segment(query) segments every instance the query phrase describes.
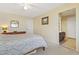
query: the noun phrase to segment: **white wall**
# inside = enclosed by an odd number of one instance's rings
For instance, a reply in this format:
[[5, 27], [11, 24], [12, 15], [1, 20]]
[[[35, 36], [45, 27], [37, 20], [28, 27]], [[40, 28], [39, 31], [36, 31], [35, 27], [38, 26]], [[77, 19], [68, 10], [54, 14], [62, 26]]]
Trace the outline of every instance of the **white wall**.
[[59, 28], [59, 32], [62, 32], [62, 27], [61, 20], [61, 16], [59, 16], [59, 24], [58, 22], [59, 26], [58, 25]]
[[[45, 38], [49, 45], [53, 45], [53, 43], [59, 44], [59, 22], [58, 24], [59, 20], [59, 13], [63, 12], [67, 10], [69, 10], [73, 8], [77, 8], [79, 5], [79, 4], [66, 4], [62, 6], [48, 12], [42, 15], [38, 16], [34, 18], [34, 32], [41, 35]], [[41, 18], [43, 17], [47, 17], [45, 16], [49, 16], [49, 24], [47, 25], [41, 25]]]
[[[58, 15], [57, 14], [55, 15], [52, 16], [52, 14], [49, 18], [49, 24], [47, 25], [42, 25], [41, 22], [41, 17], [39, 18], [34, 19], [34, 33], [42, 35], [44, 37], [48, 44], [48, 46], [52, 44], [52, 43], [59, 44], [59, 40], [57, 39], [59, 39], [58, 35], [59, 37], [58, 30], [59, 30], [58, 27]], [[50, 21], [50, 19], [51, 19], [51, 20]]]
[[76, 50], [79, 51], [79, 7], [77, 8], [76, 9]]
[[67, 37], [76, 38], [76, 20], [75, 16], [69, 16], [71, 17], [67, 17], [67, 34], [66, 32], [67, 36]]
[[[33, 20], [31, 18], [27, 18], [27, 17], [13, 14], [4, 13], [0, 13], [0, 32], [2, 32], [2, 30], [1, 26], [5, 24], [9, 25], [8, 26], [8, 30], [11, 31], [16, 31], [14, 30], [19, 31], [34, 32], [33, 31]], [[11, 20], [18, 20], [19, 22], [19, 27], [17, 28], [11, 28], [10, 25]]]

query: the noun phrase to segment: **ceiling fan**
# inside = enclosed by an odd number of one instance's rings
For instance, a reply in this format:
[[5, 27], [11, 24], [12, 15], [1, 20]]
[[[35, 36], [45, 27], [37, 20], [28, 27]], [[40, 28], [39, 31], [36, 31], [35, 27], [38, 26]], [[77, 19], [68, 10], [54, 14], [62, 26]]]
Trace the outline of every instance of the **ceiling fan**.
[[20, 6], [23, 6], [24, 10], [30, 9], [36, 7], [31, 3], [19, 3]]

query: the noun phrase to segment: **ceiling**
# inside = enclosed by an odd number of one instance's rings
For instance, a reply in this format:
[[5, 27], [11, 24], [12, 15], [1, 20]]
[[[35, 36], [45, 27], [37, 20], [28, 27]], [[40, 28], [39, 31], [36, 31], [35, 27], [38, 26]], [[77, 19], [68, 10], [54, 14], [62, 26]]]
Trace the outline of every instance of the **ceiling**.
[[35, 17], [40, 15], [52, 9], [53, 9], [62, 5], [62, 3], [33, 3], [29, 5], [32, 7], [26, 10], [25, 11], [22, 4], [12, 3], [0, 3], [0, 12], [4, 12], [13, 14], [25, 16], [30, 17]]

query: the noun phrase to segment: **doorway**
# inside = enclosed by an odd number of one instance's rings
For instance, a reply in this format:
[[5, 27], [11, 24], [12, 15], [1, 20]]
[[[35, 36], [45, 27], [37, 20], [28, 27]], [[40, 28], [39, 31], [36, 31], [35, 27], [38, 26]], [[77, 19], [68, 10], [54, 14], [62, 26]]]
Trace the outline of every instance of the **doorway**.
[[60, 17], [59, 22], [59, 44], [65, 47], [72, 49], [76, 49], [76, 9], [72, 9], [70, 10], [69, 10], [59, 13], [59, 19]]

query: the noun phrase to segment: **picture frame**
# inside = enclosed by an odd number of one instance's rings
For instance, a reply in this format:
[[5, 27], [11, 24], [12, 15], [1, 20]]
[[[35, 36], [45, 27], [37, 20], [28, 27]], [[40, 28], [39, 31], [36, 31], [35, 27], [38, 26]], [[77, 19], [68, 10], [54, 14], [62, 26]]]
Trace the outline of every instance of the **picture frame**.
[[49, 17], [47, 16], [48, 17], [43, 17], [41, 21], [42, 23], [42, 25], [48, 25], [49, 21]]
[[11, 20], [10, 25], [11, 28], [18, 28], [19, 26], [19, 21], [15, 20]]

